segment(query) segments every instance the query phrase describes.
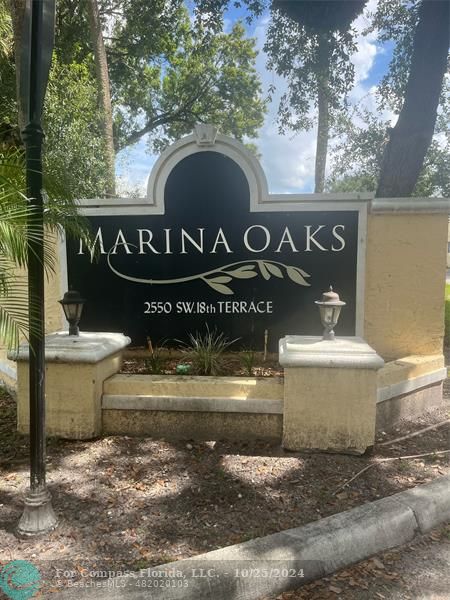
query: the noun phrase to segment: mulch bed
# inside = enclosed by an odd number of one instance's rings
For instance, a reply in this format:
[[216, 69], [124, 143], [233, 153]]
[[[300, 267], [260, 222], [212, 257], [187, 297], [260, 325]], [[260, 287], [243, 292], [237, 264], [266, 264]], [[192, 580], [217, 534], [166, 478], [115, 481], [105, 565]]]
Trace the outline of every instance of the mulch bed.
[[[158, 349], [153, 352], [144, 348], [132, 348], [125, 351], [121, 373], [134, 374], [152, 374], [177, 375], [177, 365], [188, 365], [189, 371], [185, 374], [196, 375], [192, 359], [188, 353], [175, 349]], [[268, 353], [265, 357], [262, 352], [245, 351], [235, 352], [230, 352], [223, 353], [220, 359], [220, 375], [224, 376], [247, 377], [264, 377], [283, 376], [283, 370], [278, 361], [278, 354]]]
[[[374, 452], [361, 457], [329, 454], [286, 452], [277, 445], [259, 442], [246, 443], [177, 441], [173, 442], [118, 436], [83, 442], [48, 439], [47, 466], [54, 507], [59, 517], [59, 527], [40, 540], [22, 541], [15, 538], [14, 529], [22, 511], [22, 495], [28, 482], [28, 441], [15, 432], [16, 409], [14, 400], [4, 392], [0, 392], [0, 564], [16, 559], [30, 560], [40, 569], [44, 580], [43, 597], [68, 584], [68, 577], [59, 577], [56, 568], [74, 571], [71, 581], [81, 579], [83, 570], [135, 570], [183, 558], [304, 524], [429, 481], [450, 472], [449, 454], [436, 455], [415, 459], [381, 462], [358, 477], [346, 488], [341, 485], [378, 458], [412, 455], [449, 449], [450, 429], [447, 425], [401, 442], [375, 447]], [[378, 441], [397, 437], [448, 418], [447, 410], [441, 409], [429, 413], [389, 435], [381, 434]]]

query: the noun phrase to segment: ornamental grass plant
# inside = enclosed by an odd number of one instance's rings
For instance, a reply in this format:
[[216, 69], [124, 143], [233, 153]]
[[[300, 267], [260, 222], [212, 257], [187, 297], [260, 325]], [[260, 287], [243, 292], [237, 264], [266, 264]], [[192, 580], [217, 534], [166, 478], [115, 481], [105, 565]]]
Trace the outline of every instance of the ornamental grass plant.
[[181, 351], [185, 354], [187, 359], [191, 361], [194, 373], [198, 375], [211, 375], [213, 376], [223, 374], [227, 366], [224, 352], [233, 344], [241, 338], [237, 338], [230, 340], [223, 332], [219, 333], [215, 327], [212, 331], [206, 323], [206, 325], [206, 332], [203, 333], [197, 332], [189, 334], [187, 342], [177, 341], [181, 343]]

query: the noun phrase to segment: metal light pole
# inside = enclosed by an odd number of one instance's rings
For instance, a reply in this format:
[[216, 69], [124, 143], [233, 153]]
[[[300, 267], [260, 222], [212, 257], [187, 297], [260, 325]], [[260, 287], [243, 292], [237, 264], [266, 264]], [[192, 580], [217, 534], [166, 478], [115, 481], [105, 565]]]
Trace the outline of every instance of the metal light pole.
[[29, 200], [28, 229], [29, 233], [28, 242], [29, 343], [30, 451], [30, 486], [25, 497], [25, 507], [17, 528], [18, 535], [29, 537], [48, 532], [56, 526], [57, 520], [52, 507], [50, 495], [46, 487], [45, 457], [46, 453], [45, 432], [45, 360], [43, 235], [44, 237], [42, 185], [42, 148], [43, 132], [41, 126], [41, 118], [53, 47], [55, 14], [55, 0], [26, 0], [23, 42], [20, 66], [20, 103], [26, 122], [22, 135], [26, 149], [26, 169], [27, 195]]

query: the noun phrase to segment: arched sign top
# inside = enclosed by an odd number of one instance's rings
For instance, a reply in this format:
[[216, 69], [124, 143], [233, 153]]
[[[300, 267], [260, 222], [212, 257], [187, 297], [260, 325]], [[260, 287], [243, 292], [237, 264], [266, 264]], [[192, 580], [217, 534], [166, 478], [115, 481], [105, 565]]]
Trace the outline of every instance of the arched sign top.
[[149, 178], [147, 188], [147, 202], [155, 208], [155, 213], [164, 214], [164, 197], [166, 183], [171, 172], [180, 161], [193, 154], [204, 152], [215, 152], [225, 155], [235, 162], [242, 170], [248, 182], [250, 193], [250, 210], [254, 210], [260, 204], [267, 201], [268, 193], [267, 181], [263, 170], [256, 158], [242, 143], [228, 136], [218, 134], [216, 129], [210, 125], [197, 125], [194, 133], [181, 139], [170, 146], [164, 151], [154, 165]]

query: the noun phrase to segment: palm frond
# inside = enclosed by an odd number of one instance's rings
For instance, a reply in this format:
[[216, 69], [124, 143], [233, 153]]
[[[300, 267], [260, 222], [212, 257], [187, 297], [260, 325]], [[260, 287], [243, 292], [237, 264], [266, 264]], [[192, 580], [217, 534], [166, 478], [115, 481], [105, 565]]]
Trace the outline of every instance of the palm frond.
[[4, 340], [9, 347], [17, 346], [19, 339], [29, 334], [29, 315], [38, 310], [37, 306], [29, 305], [27, 276], [17, 276], [18, 270], [27, 268], [29, 250], [34, 251], [34, 243], [43, 245], [44, 255], [44, 266], [48, 274], [54, 271], [56, 262], [56, 234], [64, 234], [70, 237], [79, 237], [88, 245], [92, 238], [88, 221], [79, 215], [77, 204], [64, 194], [63, 185], [59, 182], [44, 180], [47, 192], [43, 192], [44, 212], [44, 230], [32, 213], [38, 209], [27, 198], [25, 192], [26, 187], [25, 178], [24, 155], [21, 150], [8, 149], [0, 152], [0, 340]]
[[5, 196], [0, 197], [0, 254], [12, 258], [19, 268], [25, 268], [27, 264], [27, 259], [29, 248], [28, 243], [29, 241], [37, 243], [42, 241], [44, 249], [44, 266], [48, 271], [53, 272], [55, 268], [54, 243], [54, 236], [48, 235], [42, 236], [42, 231], [40, 226], [29, 219], [37, 209], [23, 200], [19, 200], [15, 197], [9, 201], [5, 201]]
[[[28, 284], [27, 277], [21, 275], [20, 277], [8, 275], [3, 270], [2, 274], [5, 284], [3, 288], [3, 293], [0, 294], [0, 339], [6, 344], [8, 348], [16, 348], [21, 338], [28, 339], [29, 331], [29, 312], [37, 310], [38, 306], [30, 306], [28, 299]], [[34, 333], [38, 333], [37, 329]]]

